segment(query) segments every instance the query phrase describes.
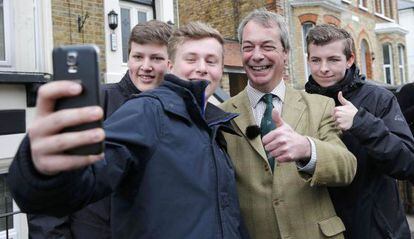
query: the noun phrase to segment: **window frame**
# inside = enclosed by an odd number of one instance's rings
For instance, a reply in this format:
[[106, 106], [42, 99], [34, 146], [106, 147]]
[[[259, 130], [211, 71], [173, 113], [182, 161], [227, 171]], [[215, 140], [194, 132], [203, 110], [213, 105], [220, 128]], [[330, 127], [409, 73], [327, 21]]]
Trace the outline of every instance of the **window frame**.
[[314, 22], [310, 21], [306, 21], [301, 24], [302, 42], [303, 54], [304, 64], [305, 82], [307, 82], [310, 74], [310, 68], [308, 64], [307, 65], [308, 60], [308, 56], [306, 40], [307, 31], [306, 35], [304, 31], [305, 25], [312, 25], [312, 27], [308, 28], [308, 31], [316, 25]]
[[10, 1], [8, 0], [3, 0], [3, 17], [4, 23], [3, 21], [4, 27], [3, 25], [4, 33], [4, 50], [5, 58], [4, 60], [0, 60], [0, 67], [12, 67], [12, 42], [13, 42], [11, 38], [12, 36], [10, 23], [11, 25], [11, 14]]
[[[384, 49], [384, 45], [386, 45], [388, 48], [389, 64], [385, 64], [385, 56], [383, 53], [383, 70], [385, 83], [389, 84], [394, 85], [394, 80], [393, 63], [393, 57], [392, 44], [390, 43], [383, 43], [382, 45], [382, 49]], [[387, 77], [386, 70], [388, 67], [390, 70], [390, 82], [387, 81]], [[384, 50], [383, 51], [384, 53]]]
[[400, 77], [401, 84], [404, 84], [406, 82], [405, 78], [405, 46], [402, 44], [398, 44], [397, 48], [398, 50], [398, 65]]
[[[147, 14], [147, 21], [154, 19], [155, 19], [154, 14], [154, 6], [152, 6], [145, 4], [134, 2], [130, 2], [120, 1], [119, 6], [120, 4], [120, 13], [122, 13], [122, 9], [128, 9], [129, 11], [130, 17], [129, 15], [130, 28], [128, 31], [130, 32], [135, 25], [138, 24], [138, 12], [146, 12]], [[124, 61], [124, 43], [122, 37], [122, 16], [120, 16], [121, 22], [120, 26], [121, 34], [121, 54], [122, 66], [127, 66], [128, 57], [128, 53], [126, 53], [126, 61]]]

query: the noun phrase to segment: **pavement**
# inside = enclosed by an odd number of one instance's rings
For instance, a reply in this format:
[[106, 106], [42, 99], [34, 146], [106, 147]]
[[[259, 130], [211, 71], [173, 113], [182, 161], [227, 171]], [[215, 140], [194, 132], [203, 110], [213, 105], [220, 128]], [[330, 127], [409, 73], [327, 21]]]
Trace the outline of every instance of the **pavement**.
[[412, 214], [408, 215], [407, 216], [407, 220], [410, 228], [411, 234], [411, 238], [413, 239], [414, 237], [414, 215]]

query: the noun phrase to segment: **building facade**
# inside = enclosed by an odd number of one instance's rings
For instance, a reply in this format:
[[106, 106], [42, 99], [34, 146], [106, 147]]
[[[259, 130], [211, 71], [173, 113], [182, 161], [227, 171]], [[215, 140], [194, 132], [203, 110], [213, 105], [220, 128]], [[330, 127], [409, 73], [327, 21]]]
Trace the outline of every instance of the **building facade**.
[[284, 80], [298, 89], [303, 89], [309, 74], [306, 62], [307, 58], [305, 39], [307, 31], [315, 25], [324, 23], [337, 25], [349, 31], [355, 39], [356, 45], [357, 64], [368, 79], [392, 85], [397, 85], [407, 82], [406, 44], [405, 35], [408, 31], [399, 25], [397, 6], [397, 1], [387, 0], [376, 0], [372, 1], [364, 0], [264, 0], [260, 1], [246, 0], [233, 1], [229, 0], [220, 1], [202, 0], [196, 2], [191, 0], [178, 0], [179, 18], [180, 23], [196, 20], [204, 21], [209, 23], [223, 34], [227, 40], [225, 48], [225, 75], [223, 79], [223, 88], [228, 90], [233, 95], [243, 89], [247, 81], [240, 60], [240, 47], [237, 42], [237, 26], [240, 20], [249, 12], [254, 9], [263, 8], [276, 12], [284, 16], [289, 26], [291, 43], [290, 61], [287, 63]]
[[[20, 210], [13, 203], [4, 181], [10, 163], [13, 158], [18, 146], [33, 118], [35, 109], [36, 91], [39, 86], [53, 78], [52, 65], [52, 51], [55, 46], [67, 44], [96, 44], [100, 51], [100, 69], [102, 82], [116, 82], [120, 80], [127, 69], [126, 59], [127, 55], [129, 33], [132, 27], [139, 22], [154, 19], [175, 23], [173, 0], [83, 0], [79, 1], [71, 0], [0, 0], [0, 238], [28, 238], [26, 216], [21, 213], [9, 216], [6, 221], [4, 214]], [[113, 10], [118, 20], [117, 26], [113, 29], [109, 28], [108, 15]]]
[[407, 58], [408, 74], [407, 81], [410, 82], [414, 82], [414, 24], [413, 26], [414, 18], [414, 1], [412, 0], [399, 0], [398, 3], [399, 22], [403, 27], [409, 31], [406, 36], [406, 48]]

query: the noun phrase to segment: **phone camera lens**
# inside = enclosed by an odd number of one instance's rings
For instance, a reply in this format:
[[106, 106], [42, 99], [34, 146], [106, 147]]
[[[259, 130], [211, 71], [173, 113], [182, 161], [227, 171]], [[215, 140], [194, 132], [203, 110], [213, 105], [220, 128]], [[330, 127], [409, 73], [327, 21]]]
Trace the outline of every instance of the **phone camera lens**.
[[77, 63], [77, 53], [75, 52], [69, 52], [67, 56], [67, 65], [70, 66], [75, 66]]

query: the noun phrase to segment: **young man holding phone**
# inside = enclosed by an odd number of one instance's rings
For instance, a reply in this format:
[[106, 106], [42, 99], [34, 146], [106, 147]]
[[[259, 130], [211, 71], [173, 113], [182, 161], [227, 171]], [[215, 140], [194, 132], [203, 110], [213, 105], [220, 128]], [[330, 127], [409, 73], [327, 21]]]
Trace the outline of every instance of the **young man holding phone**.
[[[166, 75], [164, 83], [157, 89], [144, 93], [126, 103], [105, 121], [105, 134], [101, 128], [67, 134], [55, 134], [65, 127], [96, 120], [102, 117], [102, 111], [98, 106], [52, 112], [55, 99], [78, 95], [81, 91], [80, 86], [72, 82], [64, 81], [47, 84], [40, 89], [36, 125], [29, 131], [30, 145], [23, 145], [11, 167], [8, 182], [15, 199], [23, 211], [51, 213], [58, 216], [77, 209], [112, 192], [112, 234], [119, 238], [248, 238], [240, 217], [234, 174], [228, 157], [223, 149], [222, 131], [232, 132], [229, 121], [237, 115], [226, 113], [206, 102], [219, 85], [223, 69], [223, 39], [218, 31], [201, 23], [191, 23], [176, 30], [170, 39], [168, 49], [173, 75]], [[103, 140], [106, 132], [105, 159], [98, 155], [74, 156], [61, 154], [66, 149]], [[48, 201], [48, 205], [39, 202]]]
[[[132, 29], [129, 44], [128, 70], [119, 83], [107, 84], [101, 86], [101, 102], [104, 113], [104, 118], [107, 118], [125, 102], [129, 98], [133, 95], [155, 88], [163, 81], [164, 75], [168, 68], [168, 59], [167, 44], [172, 31], [172, 27], [164, 22], [154, 20], [147, 22], [138, 24]], [[100, 201], [90, 204], [82, 209], [67, 216], [61, 217], [55, 217], [38, 214], [28, 214], [29, 235], [33, 239], [50, 239], [58, 237], [68, 239], [102, 239], [111, 238], [110, 221], [110, 207], [111, 201], [109, 196]]]

